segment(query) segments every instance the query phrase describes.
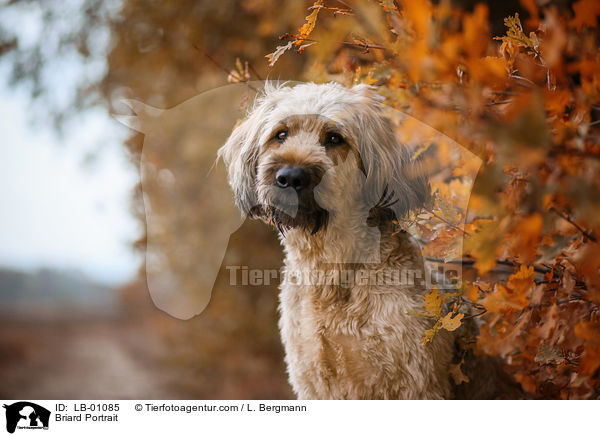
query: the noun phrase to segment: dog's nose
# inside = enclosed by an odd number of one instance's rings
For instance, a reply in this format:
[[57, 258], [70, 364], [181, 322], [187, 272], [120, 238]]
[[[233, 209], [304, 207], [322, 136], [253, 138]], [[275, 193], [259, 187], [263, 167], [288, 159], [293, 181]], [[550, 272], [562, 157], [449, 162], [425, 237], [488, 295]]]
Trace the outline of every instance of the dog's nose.
[[276, 176], [276, 183], [278, 187], [282, 188], [293, 187], [297, 192], [308, 187], [310, 182], [310, 176], [307, 171], [302, 168], [298, 166], [285, 166], [277, 171]]

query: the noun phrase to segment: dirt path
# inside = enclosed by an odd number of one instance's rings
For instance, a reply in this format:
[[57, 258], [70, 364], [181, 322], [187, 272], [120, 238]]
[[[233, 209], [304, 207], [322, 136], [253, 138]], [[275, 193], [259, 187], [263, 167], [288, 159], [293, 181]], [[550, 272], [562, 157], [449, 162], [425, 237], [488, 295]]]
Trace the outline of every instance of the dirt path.
[[168, 386], [171, 375], [156, 363], [156, 350], [140, 349], [134, 339], [141, 333], [134, 331], [135, 327], [109, 320], [89, 322], [47, 322], [41, 323], [19, 322], [0, 322], [0, 398], [66, 399], [137, 398], [170, 398], [175, 394]]

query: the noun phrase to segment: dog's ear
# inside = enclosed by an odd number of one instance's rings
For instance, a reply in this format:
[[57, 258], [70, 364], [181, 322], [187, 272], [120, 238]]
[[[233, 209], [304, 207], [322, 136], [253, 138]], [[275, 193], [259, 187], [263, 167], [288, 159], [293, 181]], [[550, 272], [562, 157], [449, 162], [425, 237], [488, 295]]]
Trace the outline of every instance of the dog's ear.
[[235, 128], [226, 142], [218, 151], [218, 156], [223, 160], [227, 167], [229, 182], [234, 194], [236, 204], [245, 216], [253, 216], [255, 208], [259, 205], [255, 188], [256, 172], [256, 165], [258, 154], [258, 147], [255, 128], [254, 130], [252, 118], [248, 118]]
[[428, 179], [419, 160], [412, 159], [413, 151], [409, 147], [399, 144], [394, 133], [394, 125], [385, 112], [382, 97], [378, 95], [374, 87], [363, 85], [358, 85], [351, 89], [361, 97], [360, 110], [356, 111], [355, 119], [357, 146], [360, 157], [366, 176], [364, 199], [370, 207], [379, 207], [392, 209], [398, 220], [410, 211], [416, 210], [424, 206], [430, 196], [430, 189]]

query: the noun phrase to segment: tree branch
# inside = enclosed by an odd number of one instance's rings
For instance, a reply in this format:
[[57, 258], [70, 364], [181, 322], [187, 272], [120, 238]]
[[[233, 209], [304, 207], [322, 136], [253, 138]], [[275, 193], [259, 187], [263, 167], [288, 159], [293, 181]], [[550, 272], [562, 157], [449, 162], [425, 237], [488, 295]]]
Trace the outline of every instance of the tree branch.
[[[195, 44], [193, 44], [193, 46], [198, 52], [204, 56], [209, 60], [218, 68], [222, 70], [228, 77], [231, 73], [232, 72], [223, 66], [216, 60], [210, 55]], [[248, 87], [249, 88], [256, 92], [258, 92], [258, 90], [250, 84], [247, 80], [244, 80], [240, 83], [245, 83]], [[255, 74], [257, 73], [252, 69]]]
[[592, 234], [584, 229], [576, 223], [568, 216], [564, 214], [554, 207], [551, 207], [550, 210], [566, 221], [568, 222], [581, 232], [584, 237], [596, 243], [598, 242], [598, 239]]

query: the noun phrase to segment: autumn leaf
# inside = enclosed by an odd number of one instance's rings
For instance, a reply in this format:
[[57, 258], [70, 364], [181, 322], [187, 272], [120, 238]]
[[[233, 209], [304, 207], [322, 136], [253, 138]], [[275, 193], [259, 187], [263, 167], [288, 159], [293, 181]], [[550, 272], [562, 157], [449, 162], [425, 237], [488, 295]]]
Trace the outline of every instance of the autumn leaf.
[[575, 325], [575, 334], [586, 341], [586, 345], [585, 350], [579, 362], [579, 368], [582, 375], [593, 375], [600, 366], [600, 322], [589, 322], [581, 321]]
[[488, 44], [488, 38], [482, 38], [482, 35], [486, 35], [488, 32], [488, 10], [487, 6], [479, 2], [475, 7], [473, 14], [465, 16], [464, 23], [464, 33], [465, 49], [470, 57], [480, 57], [485, 54]]
[[538, 349], [538, 351], [535, 357], [535, 361], [539, 363], [545, 364], [552, 363], [556, 363], [560, 362], [564, 360], [564, 358], [560, 350], [550, 347], [544, 343], [541, 343]]
[[543, 262], [547, 262], [557, 257], [567, 246], [574, 238], [572, 237], [568, 237], [558, 234], [552, 236], [552, 243], [548, 244], [540, 245], [538, 250], [542, 256], [540, 260]]
[[514, 227], [513, 232], [515, 238], [511, 246], [511, 251], [520, 258], [523, 262], [532, 262], [535, 258], [540, 239], [543, 223], [543, 216], [537, 212], [532, 215], [520, 218]]
[[462, 320], [465, 314], [459, 313], [452, 317], [453, 313], [449, 313], [440, 319], [440, 326], [445, 329], [449, 331], [453, 331], [459, 328], [461, 324], [461, 320]]
[[600, 3], [596, 0], [580, 0], [575, 2], [572, 7], [575, 13], [575, 15], [570, 24], [577, 27], [580, 32], [583, 27], [595, 27], [597, 24], [597, 18], [600, 14]]
[[519, 301], [523, 304], [527, 304], [526, 296], [528, 291], [534, 286], [534, 270], [533, 266], [521, 265], [516, 273], [510, 275], [507, 284], [511, 291], [519, 296]]
[[559, 309], [557, 305], [553, 304], [542, 321], [542, 325], [538, 328], [534, 330], [535, 334], [542, 339], [548, 339], [553, 331], [556, 327], [559, 319]]
[[269, 54], [265, 56], [269, 62], [269, 66], [271, 66], [272, 67], [283, 54], [284, 53], [289, 50], [293, 47], [294, 41], [291, 41], [287, 44], [282, 46], [278, 46], [274, 52]]
[[235, 83], [246, 82], [250, 79], [249, 66], [247, 60], [244, 64], [238, 57], [235, 64], [236, 68], [230, 71], [230, 73], [227, 79], [229, 83]]
[[449, 372], [453, 380], [456, 385], [459, 385], [463, 383], [467, 383], [470, 381], [468, 377], [462, 372], [461, 367], [461, 363], [457, 363], [459, 364], [450, 364], [449, 368]]
[[518, 13], [514, 14], [516, 15], [505, 18], [504, 23], [508, 28], [506, 36], [494, 38], [503, 41], [504, 44], [512, 44], [518, 47], [522, 47], [527, 49], [536, 50], [539, 45], [538, 39], [534, 32], [530, 32], [529, 36], [525, 34]]
[[520, 3], [525, 7], [529, 14], [529, 17], [527, 21], [528, 26], [532, 28], [537, 28], [539, 23], [539, 11], [535, 0], [521, 0]]
[[498, 222], [497, 220], [479, 220], [476, 226], [472, 226], [476, 231], [465, 238], [464, 243], [464, 249], [475, 257], [475, 265], [480, 274], [485, 274], [496, 265], [498, 254], [498, 245], [502, 240], [503, 234], [509, 224], [508, 220]]
[[323, 1], [321, 0], [317, 0], [313, 5], [313, 9], [311, 13], [306, 17], [306, 21], [303, 26], [298, 29], [297, 36], [298, 40], [293, 43], [297, 46], [302, 45], [302, 41], [306, 39], [311, 34], [315, 27], [318, 14], [319, 14]]
[[413, 29], [419, 38], [424, 38], [431, 29], [429, 24], [433, 14], [433, 9], [431, 3], [426, 0], [421, 2], [417, 2], [406, 0], [402, 0], [402, 12], [412, 25]]
[[425, 345], [432, 342], [434, 337], [436, 333], [439, 329], [439, 327], [436, 323], [433, 328], [425, 330], [424, 335], [422, 339], [422, 344]]
[[596, 322], [591, 322], [581, 321], [575, 325], [575, 334], [579, 337], [589, 342], [593, 345], [600, 344], [600, 323]]
[[424, 310], [426, 314], [430, 316], [439, 317], [441, 314], [442, 306], [441, 308], [442, 301], [440, 293], [436, 286], [430, 292], [424, 295]]
[[526, 296], [519, 292], [512, 291], [498, 282], [494, 287], [494, 291], [488, 294], [480, 303], [485, 307], [487, 311], [496, 313], [500, 312], [505, 313], [522, 309], [528, 305], [529, 301]]

